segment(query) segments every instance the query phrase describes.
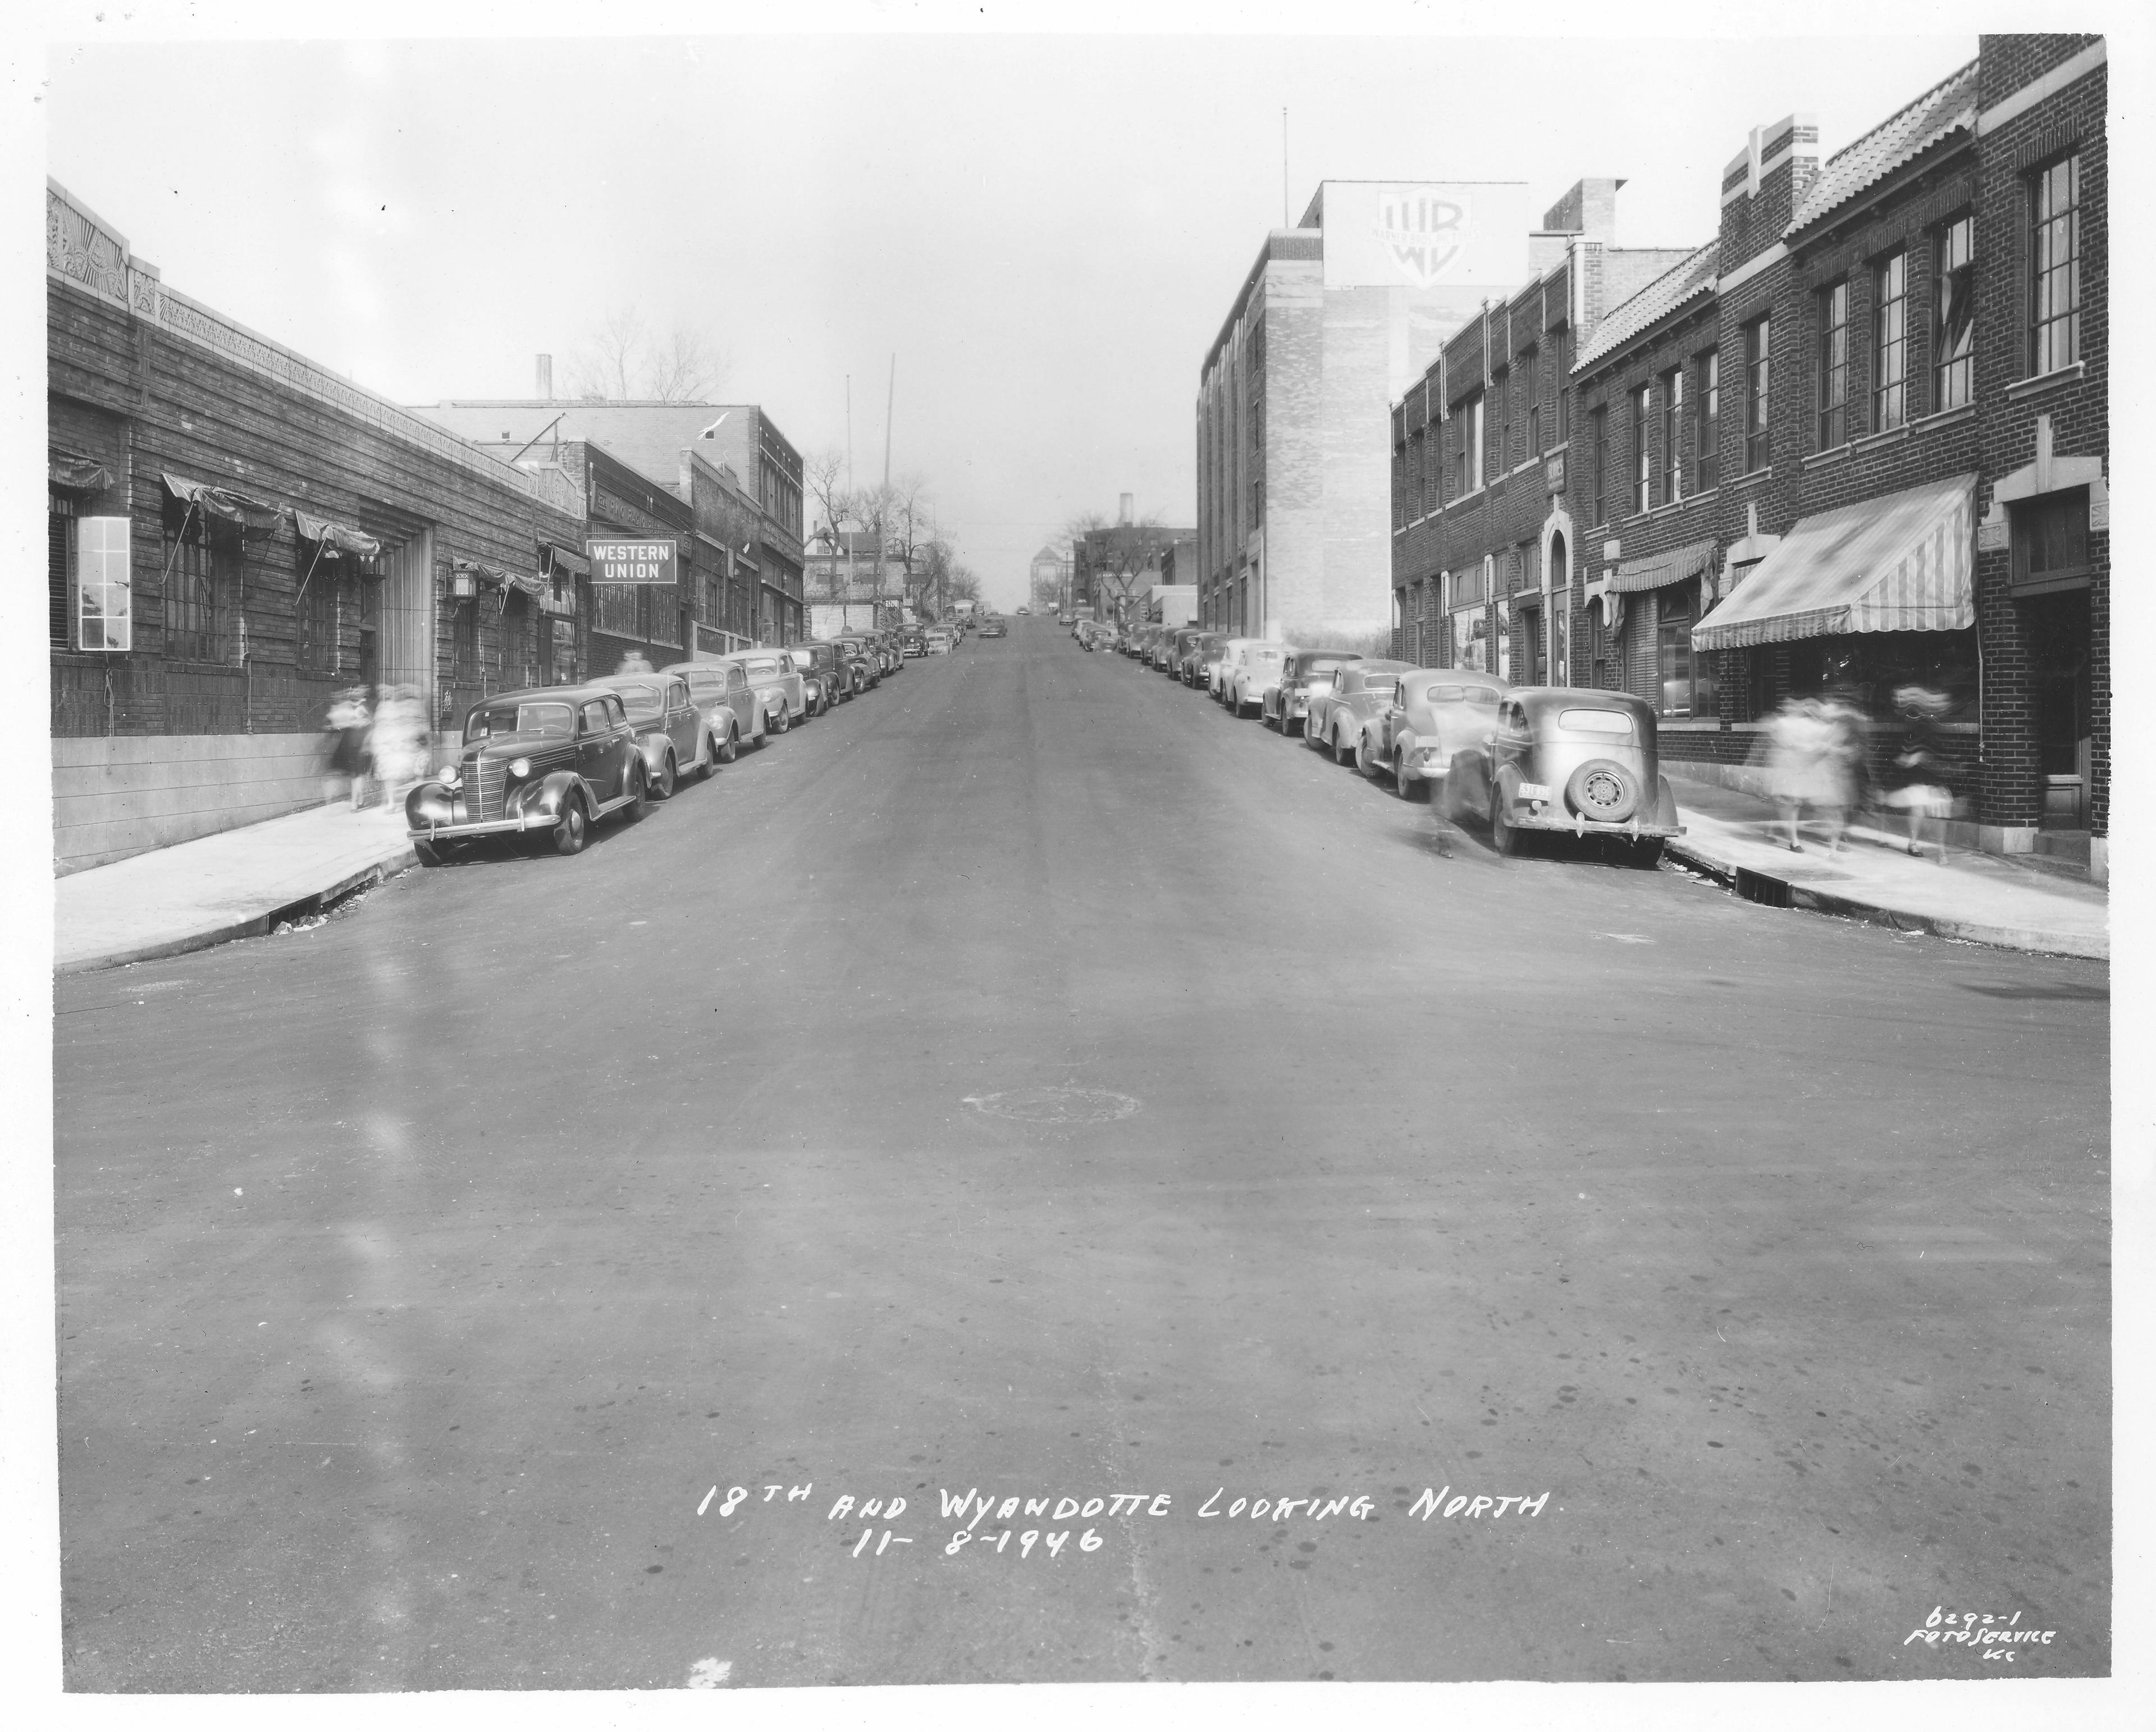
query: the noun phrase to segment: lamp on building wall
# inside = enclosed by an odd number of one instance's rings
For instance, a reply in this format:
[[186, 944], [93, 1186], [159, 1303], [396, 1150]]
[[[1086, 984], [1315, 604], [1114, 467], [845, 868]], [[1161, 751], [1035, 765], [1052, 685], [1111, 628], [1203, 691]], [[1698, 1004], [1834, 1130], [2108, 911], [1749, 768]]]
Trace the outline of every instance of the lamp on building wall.
[[476, 576], [470, 572], [458, 571], [451, 576], [450, 595], [458, 599], [470, 599], [476, 596]]

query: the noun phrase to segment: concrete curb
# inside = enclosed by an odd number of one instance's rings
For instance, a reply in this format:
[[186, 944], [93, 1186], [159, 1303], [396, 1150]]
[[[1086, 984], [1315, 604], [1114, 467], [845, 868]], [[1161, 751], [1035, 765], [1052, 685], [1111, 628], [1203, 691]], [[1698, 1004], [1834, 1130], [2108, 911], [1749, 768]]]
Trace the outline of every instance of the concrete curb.
[[2001, 948], [2109, 961], [2108, 936], [2012, 928], [1923, 915], [1816, 889], [1769, 872], [1732, 864], [1676, 838], [1666, 844], [1668, 854], [1720, 881], [1746, 899], [1768, 905], [1819, 912], [1907, 931], [1919, 932]]
[[169, 938], [55, 963], [54, 977], [76, 975], [208, 949], [227, 941], [268, 933], [284, 920], [315, 912], [358, 889], [386, 880], [417, 864], [415, 854], [408, 843], [318, 890], [253, 915], [222, 918]]

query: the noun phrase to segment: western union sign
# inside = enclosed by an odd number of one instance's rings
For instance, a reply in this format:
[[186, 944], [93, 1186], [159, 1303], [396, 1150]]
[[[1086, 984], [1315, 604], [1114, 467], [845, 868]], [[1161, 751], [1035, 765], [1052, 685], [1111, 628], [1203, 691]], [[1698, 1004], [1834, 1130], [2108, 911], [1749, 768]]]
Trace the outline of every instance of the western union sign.
[[677, 542], [672, 538], [643, 540], [587, 540], [583, 546], [592, 565], [591, 581], [600, 584], [674, 586], [677, 579]]

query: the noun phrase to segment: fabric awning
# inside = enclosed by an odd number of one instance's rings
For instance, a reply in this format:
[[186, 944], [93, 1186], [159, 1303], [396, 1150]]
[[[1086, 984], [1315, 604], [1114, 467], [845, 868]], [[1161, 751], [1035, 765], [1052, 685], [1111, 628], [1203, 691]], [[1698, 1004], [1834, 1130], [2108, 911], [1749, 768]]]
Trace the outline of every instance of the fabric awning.
[[68, 451], [49, 449], [49, 484], [68, 490], [90, 492], [102, 491], [112, 485], [111, 474], [95, 459]]
[[163, 473], [159, 478], [167, 492], [175, 501], [238, 527], [244, 537], [273, 534], [283, 519], [280, 508], [228, 488]]
[[501, 587], [509, 582], [509, 573], [485, 562], [465, 558], [456, 558], [452, 561], [452, 571], [458, 574], [471, 576], [489, 585]]
[[1617, 564], [1606, 574], [1606, 589], [1614, 593], [1630, 593], [1656, 589], [1695, 578], [1712, 565], [1717, 543], [1710, 540]]
[[295, 510], [293, 515], [299, 535], [304, 540], [315, 543], [332, 556], [347, 554], [357, 558], [372, 559], [379, 554], [382, 545], [378, 540], [359, 530], [316, 517]]
[[567, 548], [557, 543], [548, 542], [542, 545], [552, 570], [557, 572], [578, 577], [588, 577], [591, 570], [589, 559], [579, 551]]
[[1975, 475], [1969, 474], [1803, 519], [1692, 631], [1695, 650], [1716, 650], [1840, 633], [1964, 629], [1974, 626], [1972, 508]]
[[506, 587], [535, 597], [551, 596], [553, 587], [548, 581], [539, 576], [514, 571], [503, 573]]

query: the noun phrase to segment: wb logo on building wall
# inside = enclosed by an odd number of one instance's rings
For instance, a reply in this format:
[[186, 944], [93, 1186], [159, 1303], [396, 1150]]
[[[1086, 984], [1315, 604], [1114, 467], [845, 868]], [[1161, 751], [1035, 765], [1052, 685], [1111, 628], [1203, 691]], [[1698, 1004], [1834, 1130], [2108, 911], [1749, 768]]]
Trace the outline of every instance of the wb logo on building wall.
[[1405, 187], [1385, 191], [1378, 196], [1375, 233], [1394, 266], [1409, 282], [1419, 287], [1432, 287], [1440, 281], [1459, 257], [1471, 232], [1471, 212], [1465, 202], [1440, 196], [1429, 188]]

